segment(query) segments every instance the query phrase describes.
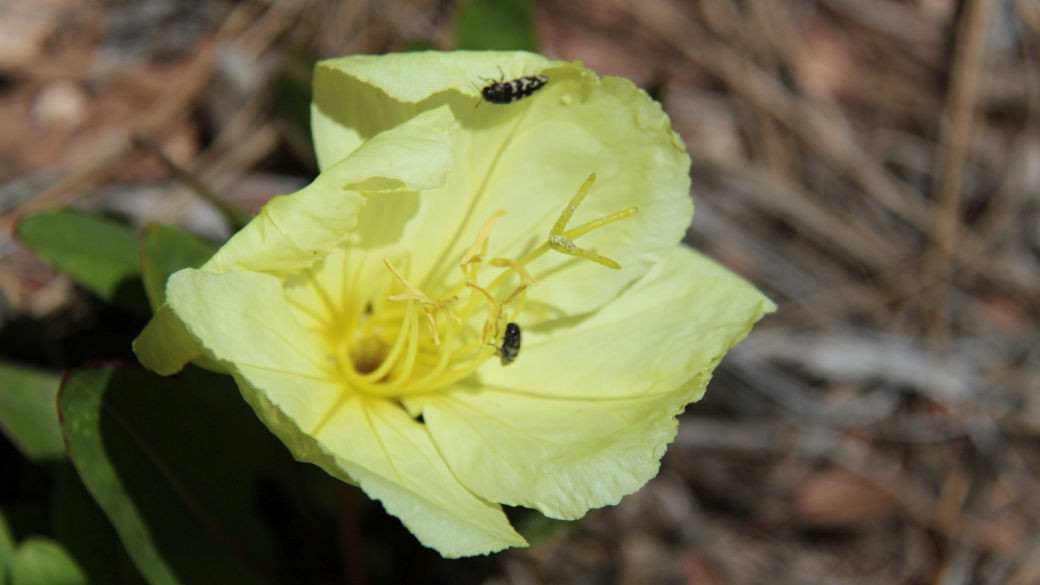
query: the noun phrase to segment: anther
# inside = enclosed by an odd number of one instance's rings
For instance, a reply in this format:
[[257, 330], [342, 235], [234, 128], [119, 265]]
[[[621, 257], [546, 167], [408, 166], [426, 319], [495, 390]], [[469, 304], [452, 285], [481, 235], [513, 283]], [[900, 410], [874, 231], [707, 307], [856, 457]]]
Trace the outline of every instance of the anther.
[[410, 292], [386, 297], [391, 301], [417, 300], [422, 304], [425, 315], [429, 324], [434, 345], [439, 347], [440, 341], [436, 318], [441, 308], [447, 310], [450, 316], [457, 321], [461, 321], [447, 309], [446, 305], [460, 299], [459, 295], [436, 301], [432, 300], [421, 291], [410, 284], [393, 264], [386, 258], [383, 258], [384, 263], [388, 268]]
[[529, 286], [536, 286], [538, 284], [526, 268], [514, 260], [506, 258], [494, 258], [489, 261], [490, 265], [497, 267], [506, 267], [513, 268], [518, 274], [523, 282]]
[[468, 277], [466, 270], [466, 266], [472, 262], [478, 262], [482, 261], [487, 248], [488, 240], [491, 230], [498, 219], [507, 213], [505, 210], [498, 210], [488, 219], [482, 227], [470, 248], [460, 261], [459, 265], [463, 272], [464, 277]]

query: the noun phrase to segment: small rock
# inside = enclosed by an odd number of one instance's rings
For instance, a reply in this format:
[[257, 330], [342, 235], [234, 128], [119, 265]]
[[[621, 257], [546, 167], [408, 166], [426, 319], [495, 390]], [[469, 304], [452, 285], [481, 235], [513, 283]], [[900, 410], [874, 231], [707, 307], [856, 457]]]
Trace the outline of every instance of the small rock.
[[794, 491], [794, 523], [807, 528], [832, 530], [839, 529], [858, 529], [889, 519], [896, 511], [896, 503], [891, 496], [866, 480], [842, 469], [828, 469], [814, 473], [803, 481]]
[[70, 130], [74, 129], [86, 121], [89, 107], [89, 96], [78, 84], [71, 81], [57, 81], [44, 86], [38, 94], [30, 107], [30, 116], [36, 126], [44, 130], [55, 128], [59, 129]]
[[28, 65], [39, 56], [46, 40], [60, 24], [60, 16], [66, 4], [65, 0], [10, 0], [0, 3], [0, 71], [12, 71]]

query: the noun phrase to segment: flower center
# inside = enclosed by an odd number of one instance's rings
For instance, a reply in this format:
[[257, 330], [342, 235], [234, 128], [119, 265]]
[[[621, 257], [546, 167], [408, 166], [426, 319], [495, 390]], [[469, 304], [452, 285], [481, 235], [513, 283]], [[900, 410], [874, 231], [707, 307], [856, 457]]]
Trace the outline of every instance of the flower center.
[[[472, 245], [459, 261], [461, 277], [445, 298], [432, 298], [409, 282], [399, 268], [389, 259], [382, 259], [392, 278], [387, 279], [384, 294], [368, 305], [342, 335], [337, 347], [335, 360], [347, 384], [360, 391], [380, 397], [398, 397], [439, 390], [467, 377], [500, 351], [498, 345], [506, 324], [515, 321], [525, 305], [528, 289], [538, 284], [526, 266], [550, 250], [587, 259], [616, 270], [622, 267], [615, 261], [579, 247], [573, 240], [596, 229], [635, 215], [639, 209], [631, 207], [568, 230], [566, 225], [596, 180], [593, 173], [577, 192], [552, 228], [546, 242], [519, 260], [507, 258], [486, 258], [490, 235], [496, 221], [507, 212], [500, 210], [491, 215], [478, 233]], [[487, 273], [494, 269], [502, 270], [488, 281]], [[509, 282], [518, 284], [506, 289]]]

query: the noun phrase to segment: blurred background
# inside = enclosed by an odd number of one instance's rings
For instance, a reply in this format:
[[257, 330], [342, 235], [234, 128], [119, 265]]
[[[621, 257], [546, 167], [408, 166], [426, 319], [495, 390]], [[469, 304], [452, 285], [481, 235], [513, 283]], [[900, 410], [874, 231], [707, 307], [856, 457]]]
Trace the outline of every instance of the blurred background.
[[435, 49], [527, 49], [631, 79], [662, 104], [692, 155], [695, 218], [685, 240], [761, 287], [780, 307], [724, 360], [702, 401], [687, 408], [657, 479], [619, 504], [566, 524], [511, 510], [534, 547], [450, 562], [423, 548], [376, 502], [309, 469], [297, 469], [306, 502], [259, 480], [243, 499], [271, 527], [287, 569], [262, 583], [683, 584], [687, 585], [849, 583], [966, 585], [1040, 583], [1040, 136], [1040, 2], [1033, 0], [259, 0], [232, 2], [193, 0], [0, 0], [0, 431], [0, 502], [13, 542], [0, 543], [0, 562], [16, 543], [39, 537], [65, 548], [95, 583], [143, 583], [114, 532], [65, 459], [60, 434], [24, 428], [24, 413], [40, 406], [18, 398], [30, 378], [49, 409], [62, 371], [108, 360], [134, 360], [129, 344], [148, 318], [139, 292], [110, 290], [57, 270], [21, 245], [13, 230], [19, 216], [70, 206], [116, 221], [130, 233], [152, 223], [174, 224], [215, 245], [231, 234], [228, 217], [307, 184], [317, 174], [308, 125], [310, 73], [316, 59], [342, 55]]

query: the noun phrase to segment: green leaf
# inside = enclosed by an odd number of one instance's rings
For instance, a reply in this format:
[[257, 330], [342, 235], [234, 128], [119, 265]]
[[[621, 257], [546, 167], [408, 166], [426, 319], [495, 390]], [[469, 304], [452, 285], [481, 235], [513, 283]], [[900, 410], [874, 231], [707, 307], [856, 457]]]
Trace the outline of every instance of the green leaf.
[[539, 45], [533, 8], [529, 0], [470, 0], [461, 7], [456, 21], [454, 40], [456, 49], [465, 50], [524, 50], [537, 53]]
[[139, 368], [108, 366], [82, 371], [67, 378], [59, 394], [59, 407], [71, 459], [85, 485], [109, 518], [141, 574], [153, 585], [185, 583], [260, 583], [272, 580], [288, 580], [275, 549], [273, 529], [255, 512], [252, 501], [259, 479], [292, 463], [286, 450], [262, 425], [241, 398], [232, 379], [190, 367], [175, 378], [163, 378]]
[[21, 242], [34, 253], [48, 262], [56, 269], [67, 274], [80, 285], [107, 301], [118, 303], [130, 309], [147, 312], [140, 284], [140, 261], [138, 237], [132, 229], [110, 220], [66, 209], [39, 213], [25, 217], [18, 222], [16, 231]]
[[15, 553], [15, 546], [14, 539], [9, 529], [5, 518], [2, 512], [0, 512], [0, 585], [5, 585], [7, 582], [7, 576], [12, 567]]
[[110, 522], [81, 481], [76, 470], [69, 461], [64, 461], [57, 470], [51, 514], [54, 534], [83, 569], [92, 585], [145, 585], [145, 580], [136, 569]]
[[436, 50], [435, 46], [429, 40], [420, 38], [406, 40], [404, 43], [396, 52], [418, 52]]
[[312, 171], [318, 171], [311, 132], [310, 121], [310, 113], [312, 97], [311, 80], [316, 62], [314, 56], [302, 51], [290, 50], [283, 53], [283, 68], [273, 80], [271, 91], [274, 97], [274, 114], [276, 122], [291, 152]]
[[166, 281], [171, 274], [185, 268], [198, 268], [208, 260], [216, 251], [215, 247], [176, 227], [165, 225], [153, 225], [146, 229], [142, 237], [141, 254], [141, 264], [143, 281], [150, 305], [154, 311], [165, 302]]
[[11, 585], [87, 585], [88, 581], [82, 570], [59, 543], [50, 539], [41, 537], [31, 537], [26, 539], [16, 551], [11, 574]]
[[62, 458], [65, 454], [65, 447], [62, 437], [57, 414], [56, 397], [61, 381], [61, 375], [31, 369], [0, 361], [0, 430], [31, 460], [36, 461]]
[[521, 507], [503, 507], [513, 527], [532, 545], [551, 540], [567, 534], [576, 527], [577, 521], [560, 520], [547, 517], [538, 511], [533, 509]]

